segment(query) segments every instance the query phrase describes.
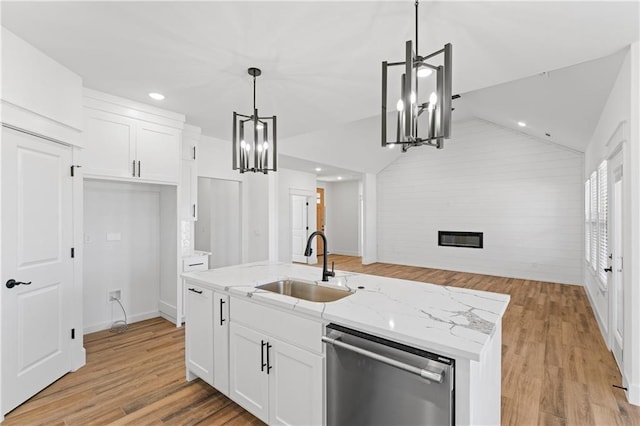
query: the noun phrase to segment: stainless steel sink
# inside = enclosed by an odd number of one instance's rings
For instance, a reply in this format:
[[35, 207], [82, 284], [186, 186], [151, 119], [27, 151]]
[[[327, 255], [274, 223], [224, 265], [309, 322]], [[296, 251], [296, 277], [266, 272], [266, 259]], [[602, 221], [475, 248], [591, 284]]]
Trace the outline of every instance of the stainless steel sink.
[[335, 301], [353, 294], [346, 290], [337, 289], [296, 280], [280, 280], [258, 286], [257, 288], [272, 292], [289, 296], [309, 301], [326, 303]]

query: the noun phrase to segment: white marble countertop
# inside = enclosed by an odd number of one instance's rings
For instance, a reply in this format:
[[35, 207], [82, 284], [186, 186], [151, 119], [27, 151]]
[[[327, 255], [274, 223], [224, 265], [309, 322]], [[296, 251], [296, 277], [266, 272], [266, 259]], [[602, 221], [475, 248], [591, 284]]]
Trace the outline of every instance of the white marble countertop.
[[[232, 295], [249, 297], [258, 302], [274, 305], [383, 337], [450, 357], [477, 360], [492, 337], [505, 312], [510, 296], [502, 294], [340, 271], [327, 283], [320, 281], [322, 274], [321, 268], [293, 264], [270, 262], [252, 263], [197, 272], [184, 273], [183, 277], [215, 290], [227, 291]], [[337, 301], [326, 303], [311, 302], [259, 289], [255, 286], [282, 279], [297, 279], [350, 290], [355, 293]]]

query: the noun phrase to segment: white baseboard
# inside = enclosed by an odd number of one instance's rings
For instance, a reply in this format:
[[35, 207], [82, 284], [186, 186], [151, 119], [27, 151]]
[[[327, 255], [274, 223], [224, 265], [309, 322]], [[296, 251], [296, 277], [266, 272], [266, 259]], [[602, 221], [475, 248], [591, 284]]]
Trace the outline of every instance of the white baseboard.
[[608, 333], [608, 323], [603, 320], [591, 293], [591, 287], [588, 285], [584, 285], [587, 296], [593, 312], [606, 345], [610, 351], [610, 343]]
[[[128, 324], [130, 324], [141, 321], [161, 316], [159, 311], [151, 311], [149, 312], [132, 315], [127, 318]], [[87, 334], [99, 331], [110, 329], [112, 325], [112, 322], [104, 322], [88, 326], [83, 328], [83, 334]]]
[[627, 388], [626, 394], [628, 402], [633, 405], [640, 406], [640, 384], [629, 384], [627, 380], [623, 374], [623, 386]]
[[341, 255], [358, 257], [361, 255], [356, 251], [348, 251], [336, 250], [332, 250], [328, 253], [330, 254]]

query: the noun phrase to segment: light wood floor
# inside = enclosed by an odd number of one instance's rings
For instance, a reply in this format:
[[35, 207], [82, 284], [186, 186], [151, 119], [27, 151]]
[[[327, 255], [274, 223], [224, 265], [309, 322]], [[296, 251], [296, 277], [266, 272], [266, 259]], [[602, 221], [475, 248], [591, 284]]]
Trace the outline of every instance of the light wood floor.
[[[331, 255], [328, 260], [335, 261], [337, 269], [510, 294], [511, 300], [503, 321], [502, 410], [502, 423], [506, 425], [640, 425], [640, 408], [626, 403], [623, 391], [612, 386], [620, 384], [620, 376], [612, 356], [607, 350], [582, 287], [377, 263], [362, 267], [359, 258]], [[158, 318], [131, 325], [126, 333], [118, 335], [106, 331], [86, 335], [87, 365], [76, 372], [68, 374], [7, 415], [3, 425], [25, 425], [180, 424], [244, 425], [262, 423], [230, 400], [200, 380], [186, 383], [184, 364], [184, 329]]]

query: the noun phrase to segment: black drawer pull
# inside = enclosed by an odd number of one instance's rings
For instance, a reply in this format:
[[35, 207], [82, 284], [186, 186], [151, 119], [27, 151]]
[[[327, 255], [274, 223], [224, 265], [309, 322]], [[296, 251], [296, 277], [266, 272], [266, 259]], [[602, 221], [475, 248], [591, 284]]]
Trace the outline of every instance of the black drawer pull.
[[223, 317], [223, 305], [225, 302], [221, 297], [220, 302], [220, 326], [223, 326], [223, 324], [226, 320]]
[[200, 263], [189, 264], [188, 266], [200, 266], [205, 264], [202, 262]]
[[202, 294], [204, 292], [201, 290], [197, 290], [194, 288], [189, 288], [188, 290], [198, 294]]
[[264, 371], [264, 367], [268, 365], [264, 362], [264, 350], [265, 346], [267, 343], [263, 340], [261, 340], [261, 371]]

